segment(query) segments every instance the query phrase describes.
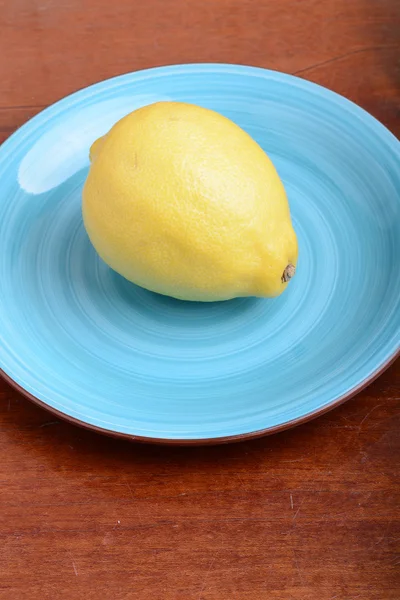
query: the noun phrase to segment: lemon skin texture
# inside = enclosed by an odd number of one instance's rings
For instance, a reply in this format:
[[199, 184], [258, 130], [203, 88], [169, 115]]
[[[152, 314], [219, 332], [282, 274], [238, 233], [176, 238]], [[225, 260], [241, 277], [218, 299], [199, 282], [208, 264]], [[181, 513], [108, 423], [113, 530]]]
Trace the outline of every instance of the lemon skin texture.
[[[90, 151], [91, 166], [83, 191], [83, 219], [90, 240], [102, 259], [113, 269], [130, 281], [149, 290], [184, 300], [213, 301], [249, 296], [273, 297], [283, 293], [296, 266], [298, 251], [296, 235], [292, 226], [288, 202], [284, 187], [272, 162], [258, 144], [238, 126], [218, 113], [195, 105], [176, 102], [160, 102], [136, 110], [116, 123], [108, 133], [93, 144]], [[284, 275], [289, 264], [292, 268], [288, 277]]]

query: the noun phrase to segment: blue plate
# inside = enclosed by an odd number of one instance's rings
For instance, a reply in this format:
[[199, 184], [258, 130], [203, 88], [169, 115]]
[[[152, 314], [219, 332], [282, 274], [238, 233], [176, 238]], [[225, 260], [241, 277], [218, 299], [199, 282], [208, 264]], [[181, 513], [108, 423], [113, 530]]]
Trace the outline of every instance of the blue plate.
[[[132, 73], [89, 87], [48, 108], [17, 131], [0, 149], [0, 363], [7, 378], [34, 400], [68, 419], [104, 432], [153, 441], [198, 443], [242, 439], [282, 429], [324, 412], [355, 393], [386, 367], [399, 350], [400, 333], [400, 144], [381, 124], [353, 103], [317, 85], [284, 74], [253, 68], [228, 65], [183, 65]], [[243, 127], [268, 152], [285, 184], [298, 237], [300, 257], [296, 276], [282, 296], [273, 300], [250, 298], [211, 304], [185, 303], [137, 288], [109, 269], [97, 256], [86, 235], [81, 219], [81, 192], [88, 168], [89, 145], [123, 115], [145, 104], [169, 99], [194, 103], [219, 111]]]

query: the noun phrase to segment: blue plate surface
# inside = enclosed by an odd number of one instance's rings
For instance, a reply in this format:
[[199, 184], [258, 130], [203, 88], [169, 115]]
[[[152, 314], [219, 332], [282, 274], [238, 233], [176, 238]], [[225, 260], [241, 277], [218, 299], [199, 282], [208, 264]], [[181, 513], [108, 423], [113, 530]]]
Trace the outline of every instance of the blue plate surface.
[[[41, 403], [67, 417], [108, 432], [167, 441], [214, 441], [275, 431], [316, 415], [354, 393], [385, 367], [399, 349], [400, 331], [400, 159], [399, 142], [377, 121], [351, 102], [321, 87], [287, 75], [255, 68], [226, 65], [185, 65], [148, 70], [111, 79], [73, 94], [42, 112], [16, 132], [0, 149], [0, 364], [6, 376]], [[95, 253], [84, 230], [81, 215], [81, 192], [88, 168], [88, 151], [91, 143], [123, 115], [142, 105], [168, 99], [194, 103], [219, 111], [243, 127], [268, 152], [285, 184], [299, 241], [299, 262], [296, 276], [282, 296], [273, 300], [250, 298], [211, 304], [187, 303], [156, 295], [134, 286], [109, 269]]]

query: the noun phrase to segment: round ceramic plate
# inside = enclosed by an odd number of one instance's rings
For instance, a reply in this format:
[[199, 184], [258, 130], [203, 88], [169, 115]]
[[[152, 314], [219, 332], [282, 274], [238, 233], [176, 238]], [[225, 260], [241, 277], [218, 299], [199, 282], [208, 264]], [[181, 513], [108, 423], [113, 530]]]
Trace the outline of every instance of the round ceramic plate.
[[[283, 429], [316, 416], [348, 398], [377, 376], [393, 359], [399, 349], [400, 170], [399, 142], [376, 120], [351, 102], [321, 87], [291, 76], [255, 68], [226, 65], [185, 65], [149, 70], [118, 77], [84, 89], [45, 110], [17, 131], [0, 149], [0, 363], [6, 377], [36, 402], [73, 421], [103, 432], [152, 441], [198, 443], [243, 439]], [[245, 129], [270, 155], [285, 185], [299, 242], [298, 272], [282, 296], [275, 299], [246, 298], [212, 304], [183, 302], [151, 293], [124, 280], [100, 261], [84, 230], [81, 215], [81, 191], [87, 172], [89, 145], [129, 111], [160, 100], [176, 100], [198, 104], [219, 111]]]

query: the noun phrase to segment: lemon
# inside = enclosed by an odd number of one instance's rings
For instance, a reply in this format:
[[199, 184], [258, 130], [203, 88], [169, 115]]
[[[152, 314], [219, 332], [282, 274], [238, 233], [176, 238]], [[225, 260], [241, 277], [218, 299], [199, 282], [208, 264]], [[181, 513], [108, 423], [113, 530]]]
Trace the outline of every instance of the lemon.
[[83, 192], [83, 219], [89, 237], [100, 256], [110, 267], [132, 282], [150, 290], [184, 300], [213, 301], [246, 296], [274, 297], [281, 293], [294, 273], [297, 259], [297, 239], [292, 226], [287, 198], [283, 185], [271, 161], [257, 143], [236, 124], [216, 112], [194, 105], [176, 102], [160, 102], [136, 110], [116, 123], [108, 133], [93, 144], [90, 153], [91, 165]]

